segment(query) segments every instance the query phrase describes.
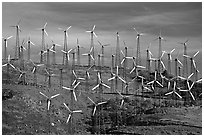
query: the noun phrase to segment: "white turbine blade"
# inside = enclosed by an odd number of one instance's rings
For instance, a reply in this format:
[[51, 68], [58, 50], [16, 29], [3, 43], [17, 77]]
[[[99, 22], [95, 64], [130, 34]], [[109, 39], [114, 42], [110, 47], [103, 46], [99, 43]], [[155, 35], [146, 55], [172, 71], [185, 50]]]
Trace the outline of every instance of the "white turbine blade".
[[61, 88], [68, 90], [73, 90], [71, 88], [65, 87], [64, 86]]
[[170, 87], [170, 80], [168, 83], [168, 89], [167, 87], [168, 91]]
[[94, 105], [95, 103], [93, 100], [88, 97], [89, 101], [90, 100]]
[[130, 74], [137, 68], [134, 67], [130, 72]]
[[125, 58], [124, 57], [122, 61], [121, 62], [121, 66], [125, 60]]
[[80, 83], [79, 81], [74, 87], [74, 90]]
[[188, 76], [188, 80], [189, 79], [195, 74], [193, 72], [192, 74]]
[[87, 75], [90, 80], [90, 75], [88, 71], [87, 70]]
[[45, 35], [46, 34], [48, 37], [48, 34], [44, 28]]
[[165, 65], [164, 65], [163, 61], [160, 61], [164, 69], [166, 69]]
[[179, 95], [175, 90], [174, 92], [178, 97], [182, 99], [181, 95]]
[[196, 65], [194, 58], [192, 61], [193, 61], [194, 68], [196, 69], [197, 68]]
[[150, 81], [152, 82], [148, 82], [147, 85], [154, 83], [154, 81]]
[[186, 80], [186, 78], [179, 76], [177, 77], [184, 80]]
[[57, 52], [51, 49], [49, 49], [51, 52], [55, 53]]
[[111, 88], [107, 85], [103, 83], [102, 82], [103, 87], [104, 85], [105, 87], [110, 89]]
[[184, 57], [191, 58], [191, 57], [187, 55], [183, 55]]
[[198, 50], [194, 55], [193, 57], [196, 57], [199, 52]]
[[66, 53], [70, 53], [73, 49], [71, 49]]
[[125, 58], [125, 56], [122, 50], [121, 51], [122, 54]]
[[10, 63], [10, 55], [8, 55], [8, 63]]
[[48, 103], [47, 110], [49, 111], [51, 103], [50, 99], [49, 101], [48, 99]]
[[177, 59], [178, 62], [182, 67], [183, 65], [180, 60]]
[[98, 75], [97, 75], [99, 80], [101, 81], [101, 78], [99, 72]]
[[99, 45], [101, 45], [102, 47], [102, 45], [100, 41], [98, 41]]
[[36, 67], [44, 66], [44, 64], [39, 64], [35, 66], [38, 66]]
[[94, 116], [96, 111], [96, 107], [95, 105], [93, 112], [93, 116]]
[[55, 43], [55, 45], [61, 47], [61, 45]]
[[73, 95], [76, 102], [77, 100], [77, 99], [75, 91], [73, 89]]
[[19, 78], [17, 79], [20, 80], [20, 78], [21, 78], [23, 74], [20, 74]]
[[71, 112], [70, 108], [65, 104], [67, 103], [63, 103], [66, 108], [67, 108], [69, 112]]
[[76, 110], [74, 111], [72, 112], [74, 113], [82, 113], [82, 110]]
[[67, 54], [67, 52], [63, 50], [60, 50], [64, 53]]
[[93, 59], [91, 60], [95, 60], [91, 54], [90, 57]]
[[47, 98], [50, 98], [44, 94], [45, 93], [40, 92], [40, 94]]
[[122, 79], [122, 78], [118, 76], [119, 79], [124, 83], [126, 83], [126, 81]]
[[97, 39], [97, 36], [95, 32], [93, 32], [94, 35]]
[[90, 54], [92, 52], [93, 48], [92, 46], [89, 52]]
[[190, 90], [182, 90], [182, 89], [179, 91], [188, 92]]
[[175, 92], [176, 88], [176, 81], [174, 81], [174, 85], [173, 89]]
[[6, 64], [2, 65], [2, 67], [4, 67], [8, 65], [9, 64]]
[[150, 91], [152, 90], [147, 87], [143, 87], [146, 89]]
[[203, 80], [201, 79], [200, 79], [195, 82], [201, 82]]
[[114, 79], [115, 79], [115, 75], [114, 77], [108, 79], [108, 81], [110, 81]]
[[117, 90], [116, 90], [121, 97], [123, 98], [124, 96]]
[[8, 40], [14, 36], [10, 36], [6, 38]]
[[60, 95], [61, 94], [58, 94], [51, 96], [51, 99], [56, 97]]
[[96, 26], [94, 25], [92, 29], [93, 32]]
[[36, 69], [37, 68], [33, 67], [32, 73], [34, 73]]
[[71, 115], [70, 113], [67, 119], [66, 123], [68, 123], [71, 117]]
[[155, 70], [155, 77], [154, 78], [156, 82], [156, 80], [157, 72]]
[[87, 53], [81, 55], [86, 56], [89, 54]]
[[137, 65], [138, 69], [139, 68], [145, 69], [147, 67]]
[[93, 32], [91, 31], [85, 31], [88, 32]]
[[170, 54], [174, 52], [175, 50], [175, 48], [171, 50], [170, 53]]
[[31, 41], [29, 42], [33, 45], [36, 45]]
[[173, 91], [169, 92], [164, 95], [169, 95], [173, 93]]
[[105, 102], [101, 102], [97, 104], [100, 105], [107, 103], [106, 101]]
[[16, 69], [13, 65], [9, 63], [10, 66], [14, 69]]
[[70, 26], [65, 30], [69, 30], [72, 26]]
[[190, 90], [189, 92], [193, 100], [195, 100], [195, 98]]
[[193, 85], [191, 85], [189, 90], [191, 90], [193, 87], [195, 83], [194, 81], [192, 84]]
[[75, 77], [76, 79], [77, 77], [77, 76], [74, 70], [72, 71]]
[[99, 87], [99, 84], [98, 84], [93, 88], [91, 89], [94, 90]]
[[157, 81], [155, 82], [158, 84], [162, 87], [163, 87], [163, 85]]
[[123, 100], [122, 98], [120, 107], [122, 107], [124, 103], [124, 98]]
[[47, 27], [47, 22], [45, 23], [43, 28], [45, 29], [46, 25]]

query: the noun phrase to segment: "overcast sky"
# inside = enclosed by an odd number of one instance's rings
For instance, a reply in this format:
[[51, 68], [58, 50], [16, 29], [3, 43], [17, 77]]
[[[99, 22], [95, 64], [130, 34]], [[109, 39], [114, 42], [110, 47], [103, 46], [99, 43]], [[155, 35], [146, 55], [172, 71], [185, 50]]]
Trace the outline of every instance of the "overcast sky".
[[[6, 37], [11, 35], [15, 36], [15, 30], [16, 29], [8, 26], [14, 25], [21, 19], [20, 27], [22, 31], [20, 34], [20, 40], [27, 39], [29, 33], [33, 42], [40, 47], [41, 43], [41, 32], [35, 29], [43, 26], [47, 21], [48, 24], [46, 29], [49, 35], [46, 39], [46, 43], [51, 44], [50, 38], [52, 39], [57, 43], [63, 45], [63, 32], [58, 30], [57, 27], [66, 28], [71, 25], [72, 27], [69, 31], [69, 41], [68, 48], [73, 48], [76, 44], [76, 39], [79, 38], [80, 45], [86, 48], [83, 53], [89, 50], [90, 44], [90, 34], [84, 31], [91, 29], [93, 25], [97, 25], [95, 31], [98, 36], [98, 38], [94, 40], [95, 46], [99, 51], [100, 46], [98, 45], [97, 41], [98, 40], [105, 44], [109, 43], [111, 46], [106, 48], [106, 57], [109, 58], [111, 53], [111, 49], [115, 52], [116, 40], [116, 33], [118, 30], [120, 37], [120, 44], [122, 51], [124, 48], [123, 40], [129, 48], [128, 55], [136, 54], [136, 34], [132, 27], [134, 27], [140, 32], [145, 32], [145, 35], [141, 39], [141, 52], [143, 59], [145, 56], [145, 50], [151, 41], [150, 49], [157, 58], [158, 52], [158, 41], [153, 41], [159, 34], [160, 28], [163, 37], [168, 41], [162, 42], [162, 50], [169, 51], [175, 47], [175, 55], [180, 49], [180, 53], [183, 53], [183, 46], [178, 44], [177, 42], [184, 42], [189, 37], [188, 48], [188, 54], [192, 55], [199, 49], [200, 53], [195, 60], [198, 61], [199, 70], [201, 71], [202, 47], [202, 3], [171, 3], [163, 2], [151, 3], [147, 2], [143, 3], [134, 2], [128, 3], [119, 2], [109, 3], [92, 3], [88, 2], [66, 3], [62, 2], [58, 3], [26, 3], [22, 2], [16, 3], [7, 3], [3, 2], [2, 7], [2, 35]], [[15, 37], [8, 42], [9, 48], [10, 49], [9, 54], [14, 55]], [[31, 47], [36, 50], [32, 52], [32, 59], [39, 62], [39, 57], [36, 53], [40, 52], [39, 48]], [[58, 51], [58, 62], [61, 62], [61, 53]], [[107, 58], [107, 63], [111, 62]], [[57, 49], [60, 51], [62, 47]]]

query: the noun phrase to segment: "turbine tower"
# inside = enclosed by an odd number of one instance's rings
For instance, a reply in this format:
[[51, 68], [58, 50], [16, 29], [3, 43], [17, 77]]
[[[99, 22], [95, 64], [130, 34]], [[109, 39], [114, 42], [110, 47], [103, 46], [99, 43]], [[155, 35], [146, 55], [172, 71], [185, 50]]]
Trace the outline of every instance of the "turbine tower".
[[135, 28], [133, 28], [137, 34], [136, 37], [137, 35], [136, 39], [137, 43], [137, 47], [135, 48], [137, 48], [136, 55], [136, 65], [141, 65], [141, 58], [140, 45], [140, 36], [145, 35], [143, 33], [139, 33]]
[[[90, 32], [91, 33], [91, 45], [90, 45], [90, 50], [92, 49], [92, 53], [91, 53], [94, 59], [95, 58], [94, 52], [95, 52], [95, 49], [94, 49], [94, 41], [93, 41], [93, 37], [95, 36], [95, 37], [97, 37], [96, 33], [94, 32], [94, 29], [95, 29], [95, 25], [93, 26], [92, 30], [89, 30], [85, 32]], [[95, 66], [95, 60], [93, 61]], [[93, 36], [93, 35], [95, 35]], [[93, 49], [92, 48], [93, 48]]]
[[105, 46], [109, 46], [111, 44], [102, 44], [99, 40], [98, 42], [101, 47], [102, 61], [101, 65], [103, 68], [104, 64], [104, 48]]
[[[42, 28], [37, 28], [37, 30], [41, 30], [42, 32], [42, 46], [41, 44], [42, 48], [41, 46], [41, 51], [45, 51], [46, 50], [45, 47], [45, 33], [48, 37], [48, 34], [45, 29], [47, 25], [47, 21]], [[45, 57], [42, 53], [41, 56], [41, 63], [43, 63], [44, 62], [45, 64]]]
[[116, 35], [117, 33], [117, 37], [116, 41], [117, 39], [116, 48], [116, 53], [115, 56], [116, 54], [115, 59], [115, 66], [121, 67], [120, 54], [120, 49], [119, 38], [119, 34], [117, 31]]
[[16, 24], [18, 25], [14, 25], [10, 27], [15, 27], [16, 29], [16, 41], [15, 54], [14, 58], [16, 59], [20, 59], [20, 39], [19, 41], [20, 37], [19, 39], [20, 35], [19, 37], [19, 32], [21, 32], [20, 26], [19, 25], [21, 21], [20, 19], [18, 23]]
[[56, 56], [55, 58], [56, 52], [56, 46], [57, 46], [61, 47], [62, 46], [56, 43], [52, 40], [50, 41], [52, 41], [52, 45], [51, 49], [54, 51], [52, 55], [53, 55], [53, 58], [52, 65], [56, 65]]
[[[159, 41], [159, 46], [158, 59], [162, 56], [162, 45], [161, 44], [162, 40], [165, 41], [166, 41], [161, 35], [161, 31], [160, 29], [160, 33], [158, 37], [159, 38], [154, 39]], [[160, 74], [161, 68], [161, 63], [159, 60], [158, 65], [158, 71]]]
[[168, 65], [168, 66], [167, 70], [170, 75], [171, 73], [171, 66], [172, 58], [171, 54], [173, 53], [175, 49], [173, 49], [169, 52], [164, 51], [166, 54], [167, 52]]
[[30, 48], [31, 44], [34, 45], [35, 45], [30, 39], [30, 35], [27, 42], [28, 52], [28, 57], [27, 59], [29, 62], [30, 58]]
[[188, 38], [184, 43], [180, 42], [178, 43], [181, 44], [184, 46], [184, 54], [182, 54], [186, 56], [183, 56], [183, 77], [187, 77], [188, 75], [188, 67], [187, 56], [186, 58], [187, 54], [187, 43], [189, 40]]
[[[72, 27], [70, 25], [67, 29], [57, 28], [60, 30], [64, 32], [64, 47], [63, 51], [67, 52], [67, 48], [68, 42], [67, 41], [68, 35], [67, 31]], [[65, 65], [66, 64], [66, 60], [65, 59], [66, 55], [64, 53], [63, 56], [63, 60], [62, 64]]]
[[7, 57], [7, 43], [9, 39], [13, 37], [14, 36], [10, 36], [6, 38], [3, 38], [4, 42], [4, 49], [5, 47], [4, 51], [5, 49], [4, 54], [4, 58], [6, 61]]
[[151, 70], [151, 64], [150, 66], [151, 60], [151, 56], [153, 56], [153, 55], [149, 49], [149, 46], [151, 46], [151, 42], [150, 44], [146, 50], [146, 68], [149, 73]]

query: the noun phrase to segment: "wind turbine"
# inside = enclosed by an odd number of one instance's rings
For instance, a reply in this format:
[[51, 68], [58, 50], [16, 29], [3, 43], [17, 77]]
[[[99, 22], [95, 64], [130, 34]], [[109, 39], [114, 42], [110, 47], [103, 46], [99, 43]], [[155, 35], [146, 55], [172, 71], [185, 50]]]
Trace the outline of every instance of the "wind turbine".
[[116, 45], [116, 49], [115, 60], [115, 66], [119, 66], [120, 67], [121, 66], [120, 61], [121, 63], [120, 58], [120, 45], [119, 41], [120, 37], [119, 36], [119, 32], [116, 33], [117, 36], [116, 41], [117, 41]]
[[[45, 28], [46, 28], [47, 24], [47, 21], [42, 28], [37, 28], [37, 30], [41, 30], [42, 32], [42, 44], [41, 51], [45, 51], [45, 33], [48, 37], [48, 34]], [[43, 59], [45, 58], [42, 54], [41, 56], [41, 60], [42, 58], [41, 62], [42, 64], [45, 60]]]
[[[183, 57], [183, 77], [187, 77], [188, 73], [188, 67], [187, 58], [184, 56]], [[187, 55], [187, 43], [189, 40], [188, 38], [186, 41], [182, 43], [183, 42], [177, 42], [180, 44], [184, 46], [184, 54], [183, 55]]]
[[37, 77], [36, 72], [37, 74], [37, 68], [45, 65], [43, 64], [35, 64], [30, 58], [30, 60], [34, 66], [31, 72], [34, 74], [34, 82], [36, 86], [37, 84]]
[[21, 46], [20, 47], [20, 57], [19, 55], [20, 63], [19, 61], [21, 70], [24, 70], [24, 52], [22, 51], [26, 50], [25, 46], [24, 48], [25, 42], [23, 39]]
[[[68, 64], [68, 62], [70, 59], [69, 55], [72, 50], [73, 49], [69, 49], [68, 51], [61, 50], [62, 54], [63, 52], [63, 57], [65, 54], [65, 59], [66, 57], [65, 62], [66, 67]], [[64, 65], [64, 64], [63, 63], [63, 65]]]
[[49, 129], [49, 134], [51, 132], [50, 125], [50, 108], [52, 100], [60, 95], [61, 94], [56, 94], [50, 97], [41, 92], [39, 93], [47, 99], [47, 114], [49, 121], [48, 125]]
[[98, 88], [101, 89], [101, 93], [102, 91], [102, 86], [106, 87], [107, 88], [111, 88], [102, 81], [100, 73], [99, 72], [97, 73], [98, 81], [99, 81], [97, 85], [91, 89], [94, 90]]
[[52, 40], [50, 41], [52, 41], [52, 45], [51, 49], [54, 51], [55, 51], [54, 53], [53, 51], [53, 59], [52, 64], [55, 65], [56, 65], [56, 57], [55, 56], [56, 52], [56, 46], [60, 47], [62, 46], [56, 43]]
[[[94, 62], [95, 60], [95, 58], [91, 55], [93, 54], [91, 54], [93, 50], [93, 46], [88, 53], [82, 54], [84, 56], [88, 56], [88, 67], [90, 67], [91, 63], [91, 58]], [[94, 64], [95, 66], [95, 63]]]
[[151, 46], [151, 42], [150, 44], [145, 51], [146, 51], [146, 67], [149, 73], [151, 70], [151, 60], [150, 59], [152, 55], [153, 57], [153, 55], [149, 49], [149, 46]]
[[[125, 81], [127, 81], [126, 70], [127, 72], [127, 63], [128, 65], [127, 58], [127, 48], [125, 42], [126, 41], [122, 41], [124, 42], [125, 50], [125, 55], [121, 49], [121, 52], [123, 56], [123, 58], [121, 62], [121, 66], [123, 63], [123, 76]], [[122, 84], [122, 92], [123, 90], [123, 82]], [[126, 92], [128, 92], [128, 89], [126, 89]]]
[[56, 53], [57, 52], [53, 50], [52, 47], [50, 48], [49, 49], [47, 45], [47, 50], [42, 53], [45, 54], [46, 52], [47, 56], [47, 67], [50, 67], [50, 50], [52, 53]]
[[7, 50], [8, 40], [14, 36], [10, 36], [6, 38], [3, 37], [4, 43], [4, 58], [6, 61], [7, 57]]
[[20, 70], [18, 67], [17, 69], [20, 73], [19, 78], [18, 76], [18, 80], [19, 82], [21, 78], [24, 85], [25, 83], [26, 85], [26, 71]]
[[174, 85], [173, 90], [165, 94], [165, 95], [176, 94], [181, 100], [182, 98], [180, 94], [179, 96], [179, 92], [178, 94], [177, 89], [180, 90], [180, 89], [176, 87], [176, 81], [174, 81]]
[[99, 40], [98, 42], [101, 47], [101, 54], [103, 55], [102, 58], [102, 68], [104, 65], [104, 47], [111, 45], [109, 44], [102, 44]]
[[10, 78], [9, 75], [9, 71], [10, 65], [15, 71], [16, 69], [11, 63], [10, 55], [8, 55], [7, 63], [1, 66], [3, 67], [7, 66], [7, 80], [11, 79]]
[[94, 106], [92, 115], [94, 116], [96, 112], [96, 110], [99, 105], [106, 104], [107, 102], [108, 101], [98, 102], [100, 103], [95, 103], [92, 99], [88, 97], [88, 99], [92, 102]]
[[191, 73], [195, 73], [195, 69], [197, 69], [196, 64], [194, 58], [198, 55], [199, 51], [197, 51], [193, 56], [183, 55], [185, 57], [190, 58], [191, 66]]
[[76, 127], [72, 124], [72, 120], [70, 120], [73, 114], [78, 113], [82, 113], [82, 110], [73, 110], [75, 111], [71, 110], [70, 109], [67, 105], [66, 103], [63, 103], [66, 108], [69, 112], [69, 113], [66, 123], [68, 123], [70, 121], [71, 134], [73, 134], [72, 130], [73, 132], [73, 127]]
[[136, 65], [141, 65], [141, 58], [140, 45], [140, 36], [143, 36], [144, 34], [145, 33], [140, 33], [134, 28], [133, 28], [137, 34], [136, 37], [137, 45], [136, 58]]
[[75, 70], [72, 70], [72, 72], [74, 76], [74, 80], [72, 84], [73, 85], [77, 82], [79, 81], [77, 80], [85, 80], [85, 78], [78, 77], [75, 72]]
[[171, 54], [175, 51], [175, 48], [173, 49], [169, 52], [164, 51], [164, 53], [167, 53], [168, 65], [168, 70], [167, 70], [170, 75], [171, 73], [171, 66], [172, 58]]
[[[159, 35], [155, 40], [158, 40], [159, 42], [159, 46], [158, 59], [162, 56], [162, 47], [161, 43], [162, 41], [166, 41], [161, 35], [161, 29]], [[158, 72], [160, 72], [160, 71], [161, 67], [160, 69], [161, 64], [160, 63], [162, 62], [158, 62]]]
[[20, 40], [19, 36], [19, 32], [21, 32], [20, 26], [19, 25], [21, 21], [20, 19], [16, 25], [9, 26], [12, 27], [16, 28], [16, 42], [15, 53], [15, 57], [13, 58], [18, 59], [20, 58], [20, 42], [19, 38]]
[[74, 85], [72, 89], [72, 86], [71, 88], [62, 86], [64, 87], [61, 88], [71, 91], [74, 97], [75, 101], [77, 101], [77, 99], [75, 91], [78, 86], [80, 83], [79, 81], [75, 86], [72, 82], [72, 85]]
[[135, 57], [126, 57], [133, 60], [134, 67], [133, 68], [130, 72], [130, 75], [135, 69], [136, 75], [138, 72], [138, 68], [144, 69], [146, 67], [138, 65], [137, 65], [135, 61]]
[[45, 69], [46, 75], [46, 80], [44, 81], [48, 82], [48, 86], [50, 89], [51, 85], [51, 77], [56, 76], [56, 74], [51, 74], [50, 71], [49, 73], [47, 69]]
[[131, 96], [125, 96], [121, 94], [118, 90], [116, 90], [117, 92], [121, 97], [121, 102], [120, 107], [121, 109], [126, 99], [130, 97]]
[[[68, 48], [67, 50], [68, 40], [67, 42], [68, 37], [68, 33], [66, 32], [73, 26], [70, 26], [65, 29], [59, 28], [58, 29], [64, 32], [64, 47], [63, 51], [67, 52]], [[65, 65], [66, 61], [65, 60], [65, 54], [63, 54], [63, 60], [62, 64]]]
[[[92, 30], [85, 31], [91, 33], [91, 41], [90, 50], [91, 52], [90, 53], [93, 57], [94, 59], [95, 57], [94, 51], [95, 52], [94, 46], [94, 42], [93, 37], [95, 36], [97, 39], [97, 36], [95, 32], [94, 31], [96, 26], [94, 25], [92, 29]], [[94, 66], [95, 64], [95, 59], [94, 61]]]
[[188, 89], [185, 90], [181, 89], [180, 91], [186, 92], [190, 92], [189, 93], [194, 101], [195, 101], [195, 98], [191, 91], [195, 83], [194, 81], [190, 87], [190, 85], [188, 81], [187, 82]]
[[178, 77], [178, 65], [179, 63], [182, 67], [183, 65], [179, 59], [178, 60], [179, 55], [179, 51], [175, 59], [175, 77]]
[[163, 85], [158, 81], [157, 80], [157, 71], [155, 71], [154, 80], [147, 83], [147, 85], [151, 84], [152, 85], [152, 89], [155, 90], [154, 85], [158, 84], [159, 86], [163, 87]]
[[29, 62], [30, 58], [30, 47], [31, 45], [35, 45], [30, 39], [30, 35], [27, 42], [27, 47], [28, 51], [27, 49], [28, 53], [27, 55], [28, 55], [27, 61], [28, 60]]
[[116, 74], [112, 73], [113, 75], [113, 77], [109, 78], [108, 81], [111, 81], [115, 79], [115, 89], [117, 92], [118, 86], [118, 79], [125, 83], [125, 82], [119, 75], [119, 67], [117, 65], [116, 70]]
[[77, 37], [77, 65], [81, 66], [79, 65], [81, 65], [80, 56], [81, 55], [80, 52], [80, 48], [85, 48], [83, 47], [79, 44], [79, 41]]

